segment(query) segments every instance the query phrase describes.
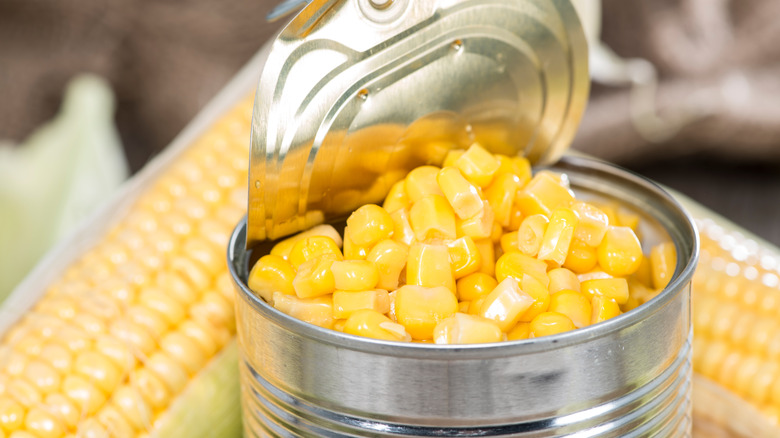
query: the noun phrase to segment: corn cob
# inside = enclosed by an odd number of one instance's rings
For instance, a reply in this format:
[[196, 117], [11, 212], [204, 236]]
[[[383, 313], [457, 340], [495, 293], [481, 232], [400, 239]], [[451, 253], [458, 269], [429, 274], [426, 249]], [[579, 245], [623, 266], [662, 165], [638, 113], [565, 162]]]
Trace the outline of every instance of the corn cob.
[[29, 312], [7, 331], [0, 347], [0, 436], [53, 438], [63, 436], [104, 437], [240, 436], [233, 289], [224, 254], [230, 232], [245, 212], [249, 126], [253, 101], [246, 98], [214, 124], [209, 131], [187, 149], [138, 199], [126, 214], [119, 213], [118, 223], [93, 247], [71, 264]]
[[[768, 436], [780, 436], [780, 326], [780, 255], [769, 245], [739, 232], [724, 221], [719, 221], [706, 214], [699, 215], [697, 222], [701, 237], [701, 257], [692, 282], [694, 341], [693, 369], [698, 375], [694, 390], [694, 411], [720, 423], [721, 430], [730, 430], [731, 436], [749, 437]], [[720, 412], [723, 418], [717, 419], [714, 412]]]

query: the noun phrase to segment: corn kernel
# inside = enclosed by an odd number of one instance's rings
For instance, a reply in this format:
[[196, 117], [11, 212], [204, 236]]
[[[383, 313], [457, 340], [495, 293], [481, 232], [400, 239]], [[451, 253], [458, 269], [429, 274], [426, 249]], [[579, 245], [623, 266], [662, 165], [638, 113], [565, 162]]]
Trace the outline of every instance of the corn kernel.
[[334, 261], [331, 265], [331, 270], [333, 274], [335, 289], [347, 291], [363, 291], [373, 289], [377, 284], [379, 280], [379, 272], [376, 266], [373, 262], [362, 260], [349, 260], [347, 261]]
[[175, 394], [178, 393], [189, 383], [190, 379], [184, 368], [176, 361], [161, 352], [156, 352], [146, 360], [145, 364], [147, 369], [164, 383], [170, 392]]
[[655, 289], [664, 289], [673, 276], [677, 264], [676, 250], [674, 244], [666, 242], [655, 246], [651, 249], [650, 258], [650, 262], [652, 277], [652, 284]]
[[550, 280], [548, 288], [550, 293], [555, 293], [562, 290], [573, 290], [579, 292], [581, 291], [580, 285], [580, 281], [575, 273], [566, 268], [557, 268], [549, 271], [547, 274]]
[[332, 296], [328, 295], [311, 298], [302, 299], [292, 295], [286, 295], [279, 292], [275, 292], [273, 297], [274, 307], [278, 310], [300, 320], [325, 328], [331, 328], [334, 322], [333, 311], [333, 303]]
[[519, 247], [519, 243], [518, 232], [514, 231], [503, 234], [500, 239], [500, 246], [503, 253], [514, 252], [521, 252]]
[[506, 278], [498, 284], [496, 288], [486, 297], [485, 297], [480, 309], [480, 316], [495, 321], [503, 331], [509, 330], [518, 322], [524, 312], [528, 310], [534, 303], [534, 298], [519, 288], [517, 280], [513, 278]]
[[343, 332], [349, 334], [383, 340], [409, 342], [411, 338], [402, 325], [395, 323], [388, 317], [374, 310], [364, 310], [355, 311], [344, 324]]
[[507, 333], [507, 341], [513, 341], [520, 340], [529, 338], [531, 333], [530, 330], [530, 322], [519, 322], [511, 329]]
[[495, 215], [495, 221], [504, 227], [508, 227], [510, 223], [511, 214], [516, 193], [521, 187], [520, 179], [512, 173], [501, 173], [495, 175], [493, 182], [485, 189], [485, 197], [492, 209]]
[[546, 289], [549, 284], [549, 279], [547, 276], [547, 264], [542, 261], [517, 252], [511, 252], [501, 256], [496, 263], [495, 271], [497, 280], [501, 282], [508, 277], [514, 278], [517, 282], [522, 282], [523, 274], [528, 274], [532, 276], [542, 283]]
[[454, 293], [455, 291], [455, 282], [450, 261], [450, 256], [447, 247], [443, 245], [423, 244], [418, 244], [410, 246], [406, 270], [406, 283], [410, 285], [415, 285], [429, 287], [443, 286]]
[[394, 301], [395, 315], [398, 321], [414, 339], [420, 340], [432, 338], [434, 328], [440, 322], [456, 313], [458, 309], [458, 302], [451, 290], [445, 287], [427, 287], [411, 285], [407, 285], [397, 289]]
[[345, 259], [350, 260], [361, 260], [366, 258], [368, 253], [371, 249], [370, 247], [357, 245], [352, 239], [352, 233], [349, 227], [345, 227], [343, 241], [343, 254]]
[[595, 324], [617, 316], [621, 314], [621, 312], [618, 304], [612, 299], [602, 295], [597, 295], [592, 298], [591, 304], [592, 312], [590, 323]]
[[295, 235], [279, 242], [271, 249], [270, 254], [280, 256], [284, 258], [288, 257], [291, 250], [297, 242], [308, 237], [315, 236], [327, 236], [334, 240], [338, 247], [342, 247], [343, 244], [342, 239], [338, 232], [331, 225], [319, 225]]
[[377, 290], [353, 291], [337, 291], [333, 293], [333, 317], [339, 319], [347, 319], [355, 312], [359, 310], [366, 309], [374, 310], [382, 314], [386, 314], [389, 311], [390, 301], [387, 291], [379, 289]]
[[581, 284], [582, 293], [590, 297], [603, 296], [612, 299], [618, 303], [616, 304], [624, 304], [628, 301], [629, 295], [628, 282], [623, 278], [602, 278], [583, 281]]
[[518, 192], [515, 201], [525, 217], [526, 216], [541, 214], [548, 216], [554, 209], [562, 207], [568, 207], [574, 200], [574, 195], [568, 187], [562, 181], [552, 174], [547, 172], [539, 172], [526, 185], [523, 189]]
[[59, 420], [52, 414], [40, 408], [36, 407], [30, 410], [25, 417], [25, 429], [40, 438], [56, 438], [60, 437], [65, 433], [65, 429]]
[[347, 225], [350, 230], [350, 237], [352, 242], [361, 247], [368, 247], [372, 246], [379, 241], [389, 238], [393, 232], [394, 227], [394, 223], [389, 213], [379, 206], [372, 204], [368, 204], [360, 207], [347, 219]]
[[490, 238], [493, 232], [494, 220], [494, 214], [492, 209], [487, 202], [483, 202], [483, 207], [481, 211], [471, 218], [461, 220], [460, 218], [455, 217], [456, 236], [468, 236], [475, 240], [478, 239]]
[[40, 360], [32, 360], [27, 365], [22, 375], [28, 382], [32, 383], [37, 390], [43, 394], [47, 394], [55, 391], [59, 388], [61, 379], [59, 373], [52, 366], [45, 362]]
[[466, 344], [500, 342], [503, 338], [503, 333], [496, 322], [478, 316], [461, 313], [455, 313], [454, 315], [443, 320], [436, 325], [433, 332], [433, 339], [436, 344]]
[[[335, 289], [335, 281], [333, 273], [331, 269], [332, 264], [337, 261], [336, 255], [326, 254], [303, 263], [299, 268], [293, 281], [293, 287], [298, 298], [306, 299], [326, 295], [332, 293]], [[275, 291], [271, 297], [275, 300], [278, 295]]]
[[478, 248], [472, 239], [468, 236], [464, 236], [453, 241], [447, 243], [453, 275], [456, 280], [479, 270], [482, 262]]
[[455, 162], [455, 165], [468, 180], [479, 187], [485, 187], [489, 185], [500, 165], [499, 161], [489, 152], [477, 143], [473, 143]]
[[597, 207], [589, 203], [583, 202], [574, 202], [571, 208], [578, 214], [579, 220], [574, 233], [574, 238], [592, 247], [597, 247], [601, 242], [607, 230], [609, 223], [609, 219], [606, 213], [605, 213]]
[[456, 286], [457, 292], [457, 296], [460, 301], [473, 301], [486, 296], [498, 285], [497, 280], [490, 275], [481, 272], [477, 272], [466, 276], [458, 280]]
[[462, 149], [450, 149], [447, 153], [443, 162], [442, 167], [454, 167], [457, 160], [461, 156], [466, 152]]
[[592, 312], [591, 300], [583, 294], [572, 290], [564, 290], [555, 293], [550, 296], [550, 300], [549, 311], [559, 313], [567, 316], [574, 324], [578, 329], [589, 325], [591, 320]]
[[409, 210], [405, 209], [398, 209], [391, 214], [394, 224], [394, 230], [392, 235], [392, 239], [397, 242], [404, 244], [408, 247], [417, 242], [414, 231], [411, 225], [409, 217]]
[[150, 405], [154, 409], [162, 409], [168, 406], [171, 397], [169, 392], [162, 380], [155, 376], [150, 370], [142, 368], [134, 371], [130, 378], [130, 384], [139, 391], [139, 392]]
[[562, 314], [553, 312], [546, 312], [537, 316], [530, 324], [530, 330], [531, 334], [534, 338], [566, 332], [576, 329], [576, 327], [572, 321], [566, 316]]
[[542, 244], [544, 235], [549, 223], [549, 218], [543, 214], [535, 214], [524, 218], [517, 232], [518, 241], [517, 246], [520, 252], [528, 256], [536, 257]]
[[19, 429], [23, 424], [25, 412], [25, 408], [21, 404], [9, 398], [3, 397], [5, 398], [0, 398], [0, 427], [7, 431], [11, 431]]
[[437, 174], [437, 181], [444, 195], [456, 214], [461, 219], [467, 219], [472, 217], [479, 213], [483, 207], [483, 201], [476, 187], [467, 181], [462, 175], [459, 170], [453, 167], [445, 167]]
[[74, 371], [90, 381], [107, 393], [109, 393], [119, 384], [120, 380], [123, 376], [122, 371], [106, 356], [94, 351], [84, 351], [77, 356], [73, 366]]
[[480, 255], [481, 263], [480, 272], [493, 276], [495, 272], [495, 248], [492, 241], [489, 239], [475, 239], [474, 242]]
[[641, 245], [635, 233], [629, 227], [622, 227], [610, 226], [597, 250], [598, 261], [600, 266], [606, 272], [613, 276], [626, 276], [635, 272], [639, 267], [643, 257]]
[[111, 437], [131, 438], [137, 436], [136, 432], [126, 418], [126, 414], [121, 411], [113, 405], [109, 405], [104, 407], [96, 414], [96, 418], [100, 424], [104, 427]]
[[405, 189], [410, 202], [414, 204], [425, 196], [434, 195], [444, 196], [438, 184], [437, 179], [438, 174], [441, 169], [435, 166], [421, 166], [412, 170], [407, 176], [405, 180]]
[[410, 211], [409, 218], [417, 240], [422, 241], [429, 239], [456, 239], [456, 228], [454, 212], [445, 198], [439, 195], [428, 195], [415, 202]]
[[577, 273], [584, 273], [593, 270], [596, 266], [598, 261], [596, 248], [592, 247], [581, 241], [576, 239], [571, 242], [571, 244], [563, 266]]
[[537, 279], [525, 273], [522, 280], [521, 287], [524, 292], [533, 298], [534, 302], [521, 316], [519, 320], [521, 322], [530, 322], [538, 315], [547, 311], [550, 305], [550, 292]]
[[560, 208], [553, 211], [548, 225], [545, 231], [541, 247], [537, 256], [540, 260], [544, 260], [549, 261], [559, 266], [563, 264], [569, 253], [574, 231], [578, 221], [577, 213], [570, 209], [566, 208]]
[[269, 254], [260, 258], [252, 268], [247, 281], [248, 287], [266, 301], [270, 302], [274, 292], [281, 292], [290, 295], [296, 294], [292, 284], [295, 277], [295, 271], [291, 263], [277, 255]]
[[519, 179], [522, 187], [529, 182], [532, 176], [531, 164], [527, 158], [520, 156], [509, 157], [504, 155], [496, 154], [495, 157], [499, 162], [499, 166], [497, 173], [509, 172], [517, 176]]
[[410, 200], [406, 192], [405, 185], [405, 180], [400, 180], [391, 186], [390, 190], [383, 203], [382, 207], [388, 212], [392, 214], [395, 211], [401, 209], [408, 208], [411, 204]]
[[[81, 413], [75, 404], [62, 394], [58, 393], [50, 394], [46, 397], [44, 408], [49, 412], [53, 414], [68, 428], [73, 428], [77, 424], [81, 417]], [[0, 407], [0, 426], [4, 427], [1, 422], [3, 419], [2, 407]], [[0, 402], [0, 406], [2, 406], [2, 402]]]
[[342, 260], [343, 256], [340, 249], [332, 238], [325, 236], [311, 236], [300, 240], [293, 246], [288, 257], [290, 264], [297, 269], [305, 262], [313, 259], [321, 255], [328, 254], [335, 255], [337, 260]]
[[106, 399], [104, 393], [87, 380], [77, 375], [71, 375], [64, 378], [62, 386], [62, 392], [74, 403], [79, 407], [80, 411], [87, 415], [93, 414], [105, 403]]
[[401, 272], [406, 266], [409, 250], [406, 246], [393, 240], [387, 239], [376, 244], [372, 249], [367, 256], [367, 260], [375, 264], [379, 275], [379, 279], [376, 287], [387, 290], [395, 290], [398, 286]]

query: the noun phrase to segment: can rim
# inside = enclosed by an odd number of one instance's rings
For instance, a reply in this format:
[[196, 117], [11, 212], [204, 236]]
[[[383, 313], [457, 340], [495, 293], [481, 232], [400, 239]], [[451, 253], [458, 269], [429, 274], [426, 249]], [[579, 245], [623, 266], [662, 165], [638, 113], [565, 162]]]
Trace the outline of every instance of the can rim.
[[[678, 257], [674, 275], [668, 285], [652, 300], [618, 316], [597, 324], [564, 333], [536, 338], [493, 343], [445, 345], [388, 341], [362, 337], [316, 326], [288, 315], [274, 308], [250, 290], [236, 264], [245, 263], [247, 252], [245, 248], [247, 220], [245, 216], [237, 225], [231, 235], [227, 250], [227, 263], [232, 278], [243, 299], [262, 315], [274, 323], [303, 336], [351, 350], [403, 357], [441, 359], [481, 359], [529, 354], [566, 347], [609, 335], [648, 317], [659, 310], [682, 291], [693, 275], [699, 255], [699, 235], [691, 216], [672, 196], [656, 183], [638, 174], [600, 160], [578, 156], [565, 156], [555, 165], [565, 170], [584, 169], [592, 173], [620, 179], [653, 196], [664, 205], [667, 214], [677, 213], [676, 221], [680, 224], [679, 234], [689, 238], [684, 242], [669, 229], [668, 224], [663, 224], [675, 245], [678, 254], [687, 253], [686, 259]], [[690, 242], [690, 248], [684, 247], [685, 242]]]

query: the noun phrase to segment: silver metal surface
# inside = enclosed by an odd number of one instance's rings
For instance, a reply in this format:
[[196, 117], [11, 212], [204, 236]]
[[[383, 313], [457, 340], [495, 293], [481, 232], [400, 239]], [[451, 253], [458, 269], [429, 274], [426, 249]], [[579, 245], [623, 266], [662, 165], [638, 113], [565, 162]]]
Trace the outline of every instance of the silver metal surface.
[[682, 437], [691, 435], [690, 399], [691, 353], [690, 282], [698, 255], [698, 240], [694, 224], [680, 206], [656, 185], [639, 176], [595, 160], [566, 157], [553, 168], [566, 173], [579, 197], [614, 200], [641, 215], [643, 242], [673, 241], [677, 249], [678, 261], [673, 280], [657, 297], [636, 309], [602, 323], [559, 335], [497, 344], [453, 345], [400, 344], [358, 337], [316, 327], [279, 312], [248, 290], [246, 281], [250, 259], [270, 250], [271, 242], [248, 251], [244, 248], [246, 222], [237, 225], [228, 248], [228, 262], [237, 290], [237, 329], [242, 352], [241, 366], [243, 415], [246, 436], [288, 437], [315, 436], [473, 436]]
[[589, 87], [586, 41], [576, 13], [568, 0], [314, 0], [293, 19], [274, 42], [258, 85], [252, 124], [247, 246], [307, 228], [318, 222], [344, 216], [362, 204], [381, 201], [391, 185], [413, 168], [426, 163], [441, 162], [448, 149], [468, 146], [475, 140], [494, 152], [523, 154], [536, 163], [553, 163], [568, 146], [584, 111]]

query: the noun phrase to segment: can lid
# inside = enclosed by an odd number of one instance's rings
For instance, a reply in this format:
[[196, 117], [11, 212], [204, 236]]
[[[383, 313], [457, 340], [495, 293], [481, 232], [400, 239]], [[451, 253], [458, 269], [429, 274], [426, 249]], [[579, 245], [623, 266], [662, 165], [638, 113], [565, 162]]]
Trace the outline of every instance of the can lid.
[[555, 161], [570, 144], [586, 104], [589, 86], [586, 39], [570, 0], [315, 0], [300, 12], [274, 40], [257, 88], [252, 124], [247, 245], [289, 234], [322, 221], [344, 216], [362, 204], [381, 201], [391, 186], [417, 165], [441, 163], [450, 148], [464, 148], [476, 141], [493, 152], [511, 155], [522, 154], [538, 165]]

